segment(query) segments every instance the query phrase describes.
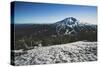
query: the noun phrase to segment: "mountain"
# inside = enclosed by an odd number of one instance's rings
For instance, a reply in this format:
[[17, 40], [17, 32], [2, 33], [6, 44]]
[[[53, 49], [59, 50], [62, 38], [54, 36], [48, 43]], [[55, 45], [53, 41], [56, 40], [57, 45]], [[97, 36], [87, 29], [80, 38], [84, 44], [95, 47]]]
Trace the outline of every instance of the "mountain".
[[80, 22], [80, 21], [73, 17], [67, 17], [69, 18], [65, 18], [64, 20], [59, 21], [55, 23], [56, 27], [56, 31], [58, 35], [76, 35], [82, 31], [86, 32], [89, 31], [96, 31], [97, 27], [96, 25], [88, 24], [84, 24]]
[[[49, 46], [59, 44], [64, 44], [72, 42], [81, 41], [85, 40], [86, 41], [97, 41], [97, 25], [82, 23], [80, 21], [73, 17], [69, 17], [67, 18], [66, 18], [60, 21], [56, 22], [52, 24], [17, 24], [13, 25], [15, 26], [15, 32], [14, 30], [15, 36], [15, 49], [29, 49], [28, 47], [31, 47], [34, 48], [34, 46], [38, 46], [38, 44], [42, 44], [42, 46]], [[29, 46], [27, 47], [25, 46]]]
[[76, 29], [78, 29], [79, 25], [78, 23], [80, 22], [75, 18], [71, 17], [67, 17], [69, 18], [65, 18], [65, 19], [55, 23], [56, 25], [56, 31], [58, 35], [60, 35], [64, 34], [65, 35], [70, 34], [74, 33], [73, 34], [77, 33]]

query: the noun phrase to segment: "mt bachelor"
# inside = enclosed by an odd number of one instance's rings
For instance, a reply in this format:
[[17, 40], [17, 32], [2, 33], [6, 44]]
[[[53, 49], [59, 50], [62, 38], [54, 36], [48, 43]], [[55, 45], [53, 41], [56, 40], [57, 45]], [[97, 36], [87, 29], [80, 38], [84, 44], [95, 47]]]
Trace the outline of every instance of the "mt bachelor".
[[91, 31], [96, 31], [97, 30], [97, 26], [96, 25], [88, 24], [84, 24], [80, 22], [75, 18], [71, 17], [67, 17], [69, 18], [65, 18], [65, 19], [55, 23], [56, 27], [56, 31], [58, 35], [63, 35], [61, 34], [66, 35], [68, 35], [73, 34], [71, 35], [77, 34], [82, 31], [86, 32]]

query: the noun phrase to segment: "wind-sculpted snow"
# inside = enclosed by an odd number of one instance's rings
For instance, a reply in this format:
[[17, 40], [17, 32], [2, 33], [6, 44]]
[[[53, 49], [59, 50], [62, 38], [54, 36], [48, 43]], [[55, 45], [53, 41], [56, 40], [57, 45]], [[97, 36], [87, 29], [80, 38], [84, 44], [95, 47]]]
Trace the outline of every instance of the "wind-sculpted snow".
[[36, 64], [34, 65], [39, 64], [47, 64], [60, 63], [73, 62], [77, 62], [92, 61], [96, 61], [97, 59], [97, 42], [85, 42], [79, 41], [77, 42], [71, 43], [58, 45], [52, 46], [42, 47], [38, 47], [34, 49], [29, 50], [25, 51], [28, 53], [24, 54], [20, 55], [21, 56], [16, 56], [15, 59], [15, 65], [32, 65]]

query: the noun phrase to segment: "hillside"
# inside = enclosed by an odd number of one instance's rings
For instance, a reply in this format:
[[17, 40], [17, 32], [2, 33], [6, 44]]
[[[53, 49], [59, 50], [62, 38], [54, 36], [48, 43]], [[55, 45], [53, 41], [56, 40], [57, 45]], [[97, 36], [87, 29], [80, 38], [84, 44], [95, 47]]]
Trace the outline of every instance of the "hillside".
[[50, 64], [56, 63], [60, 63], [73, 62], [77, 62], [92, 61], [96, 61], [97, 59], [97, 42], [89, 42], [77, 41], [79, 42], [75, 42], [66, 44], [51, 46], [41, 47], [37, 47], [34, 49], [29, 50], [25, 51], [20, 51], [22, 52], [15, 51], [15, 53], [23, 53], [22, 55], [16, 56], [15, 57], [15, 65], [30, 65], [35, 64], [33, 65], [42, 64], [48, 64], [52, 63]]

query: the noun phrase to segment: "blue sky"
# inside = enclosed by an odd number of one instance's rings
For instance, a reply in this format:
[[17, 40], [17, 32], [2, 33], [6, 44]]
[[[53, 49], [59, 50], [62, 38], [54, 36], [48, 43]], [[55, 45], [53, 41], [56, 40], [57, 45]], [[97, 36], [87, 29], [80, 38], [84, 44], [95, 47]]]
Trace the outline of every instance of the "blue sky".
[[28, 23], [35, 24], [33, 23], [37, 24], [40, 23], [38, 24], [45, 23], [54, 23], [58, 21], [62, 20], [68, 17], [74, 17], [79, 20], [83, 22], [85, 22], [93, 24], [97, 24], [97, 7], [95, 6], [87, 6], [73, 5], [69, 5], [65, 4], [67, 5], [62, 4], [64, 5], [60, 4], [61, 5], [57, 4], [53, 4], [43, 3], [39, 3], [23, 2], [15, 2], [15, 6], [14, 10], [15, 8], [14, 17], [15, 15], [14, 19], [14, 23], [19, 24], [30, 24]]

